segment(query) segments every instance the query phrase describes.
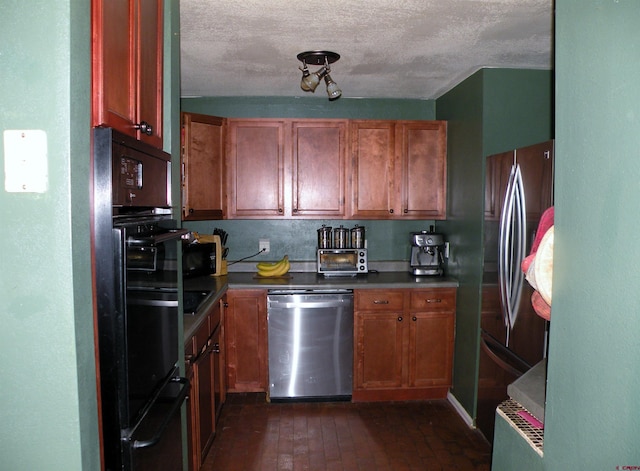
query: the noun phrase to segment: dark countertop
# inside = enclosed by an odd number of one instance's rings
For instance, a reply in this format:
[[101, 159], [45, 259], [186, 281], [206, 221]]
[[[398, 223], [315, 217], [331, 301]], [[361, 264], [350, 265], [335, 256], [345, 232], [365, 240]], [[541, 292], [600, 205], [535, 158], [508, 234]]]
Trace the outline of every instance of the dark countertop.
[[363, 275], [340, 277], [326, 277], [313, 272], [291, 272], [284, 278], [258, 278], [256, 273], [244, 272], [237, 272], [219, 277], [206, 276], [184, 279], [184, 290], [211, 291], [210, 295], [200, 308], [199, 312], [194, 315], [184, 315], [184, 337], [185, 341], [192, 337], [205, 318], [203, 314], [223, 296], [227, 289], [354, 289], [407, 288], [458, 288], [457, 280], [447, 277], [415, 276], [408, 272], [389, 272], [371, 273]]

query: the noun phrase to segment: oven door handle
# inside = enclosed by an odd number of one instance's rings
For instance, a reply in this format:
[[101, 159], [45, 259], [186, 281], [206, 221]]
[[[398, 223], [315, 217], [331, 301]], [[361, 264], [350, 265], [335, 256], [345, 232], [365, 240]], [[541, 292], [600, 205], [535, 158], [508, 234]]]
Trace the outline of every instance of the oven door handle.
[[187, 229], [171, 229], [164, 232], [146, 236], [132, 236], [128, 237], [127, 242], [129, 245], [146, 246], [154, 246], [174, 240], [182, 239], [188, 236], [191, 231]]
[[134, 440], [132, 446], [135, 449], [147, 448], [155, 445], [159, 442], [173, 417], [180, 409], [189, 391], [190, 384], [188, 379], [183, 377], [171, 378], [170, 382], [181, 383], [183, 385], [179, 393], [176, 397], [172, 405], [170, 410], [163, 421], [159, 426], [154, 435], [149, 440]]

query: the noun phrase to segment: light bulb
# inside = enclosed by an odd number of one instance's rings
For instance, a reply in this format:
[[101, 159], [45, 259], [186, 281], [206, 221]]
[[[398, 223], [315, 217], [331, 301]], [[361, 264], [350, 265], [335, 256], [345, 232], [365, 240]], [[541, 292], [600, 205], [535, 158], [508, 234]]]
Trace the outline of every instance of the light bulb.
[[330, 101], [337, 99], [341, 96], [342, 92], [339, 88], [337, 84], [333, 81], [328, 73], [324, 77], [325, 82], [327, 87], [327, 93]]
[[307, 66], [306, 62], [303, 62], [304, 67], [299, 67], [299, 68], [302, 72], [302, 77], [300, 87], [305, 91], [314, 91], [309, 87], [308, 82], [310, 75], [311, 75]]
[[307, 76], [303, 76], [301, 83], [301, 88], [306, 91], [314, 92], [318, 85], [322, 79], [327, 73], [326, 67], [322, 67], [321, 69], [316, 72], [312, 73]]

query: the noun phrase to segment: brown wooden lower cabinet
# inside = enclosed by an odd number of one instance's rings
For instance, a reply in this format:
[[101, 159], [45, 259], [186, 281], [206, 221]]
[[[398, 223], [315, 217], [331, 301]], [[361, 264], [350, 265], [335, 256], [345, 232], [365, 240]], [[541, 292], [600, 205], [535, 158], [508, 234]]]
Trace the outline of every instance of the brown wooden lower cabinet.
[[199, 470], [208, 452], [216, 432], [216, 422], [225, 399], [226, 389], [224, 383], [224, 370], [225, 362], [223, 352], [223, 342], [224, 334], [223, 313], [226, 302], [224, 297], [210, 309], [205, 320], [185, 347], [185, 356], [187, 376], [190, 380], [191, 388], [187, 403], [187, 416], [189, 461], [189, 471], [195, 471]]
[[225, 319], [225, 341], [227, 365], [227, 386], [229, 392], [266, 392], [268, 372], [266, 290], [261, 289], [257, 290], [230, 290], [227, 294], [228, 306]]
[[[355, 306], [354, 321], [354, 387], [352, 397], [354, 401], [399, 400], [445, 398], [452, 382], [452, 375], [456, 296], [456, 288], [440, 288], [422, 289], [405, 288], [401, 289], [354, 289]], [[266, 392], [268, 387], [268, 366], [266, 290], [229, 290], [227, 294], [228, 306], [225, 315], [226, 377], [228, 392]]]
[[400, 400], [444, 398], [451, 385], [455, 320], [455, 288], [425, 289], [355, 290], [354, 338], [354, 380], [353, 401]]

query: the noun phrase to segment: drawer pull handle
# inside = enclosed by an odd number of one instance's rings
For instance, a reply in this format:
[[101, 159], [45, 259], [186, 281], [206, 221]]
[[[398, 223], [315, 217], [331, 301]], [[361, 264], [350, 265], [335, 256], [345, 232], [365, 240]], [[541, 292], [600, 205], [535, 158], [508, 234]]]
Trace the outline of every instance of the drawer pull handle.
[[389, 301], [387, 300], [374, 300], [373, 303], [376, 304], [389, 304]]
[[435, 299], [427, 299], [426, 302], [429, 303], [441, 303], [442, 301], [441, 299], [437, 298]]

